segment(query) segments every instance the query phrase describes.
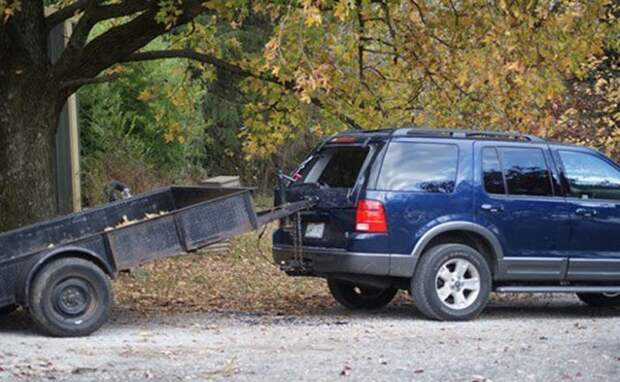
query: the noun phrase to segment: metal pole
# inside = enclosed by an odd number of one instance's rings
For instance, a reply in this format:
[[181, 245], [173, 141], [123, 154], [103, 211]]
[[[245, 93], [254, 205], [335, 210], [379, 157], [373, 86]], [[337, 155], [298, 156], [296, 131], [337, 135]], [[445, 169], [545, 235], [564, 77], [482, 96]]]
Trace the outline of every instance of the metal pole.
[[[81, 190], [80, 167], [79, 137], [78, 124], [77, 96], [76, 97], [75, 93], [68, 97], [67, 104], [69, 141], [70, 159], [71, 185], [71, 201], [73, 213], [81, 210]], [[65, 46], [68, 41], [72, 33], [73, 28], [71, 20], [67, 20], [64, 24], [64, 28]]]

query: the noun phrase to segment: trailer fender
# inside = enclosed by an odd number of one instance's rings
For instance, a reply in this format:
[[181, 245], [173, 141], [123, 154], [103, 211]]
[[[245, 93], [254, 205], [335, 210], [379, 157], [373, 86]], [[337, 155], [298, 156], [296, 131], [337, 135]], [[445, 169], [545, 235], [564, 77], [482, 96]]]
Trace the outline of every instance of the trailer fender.
[[80, 247], [70, 246], [57, 248], [38, 257], [30, 267], [28, 272], [23, 272], [20, 282], [16, 285], [24, 285], [17, 290], [17, 300], [23, 307], [28, 305], [31, 284], [39, 270], [40, 270], [48, 263], [61, 258], [72, 257], [77, 257], [92, 262], [102, 269], [109, 277], [114, 278], [116, 273], [112, 266], [98, 254], [90, 250]]

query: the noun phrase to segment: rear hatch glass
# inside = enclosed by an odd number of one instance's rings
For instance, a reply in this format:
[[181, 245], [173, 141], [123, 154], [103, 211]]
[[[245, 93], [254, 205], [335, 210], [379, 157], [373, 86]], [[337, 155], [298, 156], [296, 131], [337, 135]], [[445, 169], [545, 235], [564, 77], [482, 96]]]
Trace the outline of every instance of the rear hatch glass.
[[304, 236], [304, 245], [335, 247], [345, 248], [347, 241], [347, 233], [354, 231], [355, 221], [355, 210], [359, 189], [364, 182], [372, 154], [376, 151], [373, 145], [345, 145], [328, 147], [314, 153], [301, 164], [293, 176], [296, 180], [284, 191], [288, 202], [300, 200], [306, 197], [315, 197], [319, 199], [318, 206], [311, 211], [302, 212], [302, 232]]
[[330, 148], [326, 149], [322, 156], [321, 160], [317, 160], [309, 171], [308, 175], [302, 178], [301, 181], [306, 184], [316, 183], [325, 188], [340, 188], [342, 189], [353, 188], [368, 153], [368, 147], [364, 148], [358, 147], [341, 147], [337, 148]]

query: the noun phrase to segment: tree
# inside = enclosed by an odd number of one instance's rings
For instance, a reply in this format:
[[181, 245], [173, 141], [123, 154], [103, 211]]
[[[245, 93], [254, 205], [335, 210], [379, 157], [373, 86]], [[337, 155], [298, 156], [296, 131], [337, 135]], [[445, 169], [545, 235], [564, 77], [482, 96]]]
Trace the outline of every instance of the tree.
[[603, 54], [593, 56], [580, 65], [579, 75], [567, 80], [567, 91], [564, 97], [551, 104], [549, 108], [557, 122], [550, 135], [554, 138], [595, 147], [618, 161], [620, 157], [620, 40], [620, 26], [618, 20], [620, 16], [620, 1], [615, 1], [609, 8], [608, 12], [601, 21], [615, 27], [610, 28], [610, 37], [606, 42]]
[[[606, 15], [614, 5], [613, 1], [473, 0], [410, 1], [357, 0], [326, 2], [306, 1], [303, 8], [292, 10], [278, 25], [265, 51], [266, 63], [280, 80], [295, 80], [303, 100], [318, 96], [326, 107], [339, 110], [364, 127], [394, 126], [409, 122], [433, 126], [524, 130], [545, 135], [554, 123], [553, 113], [546, 107], [564, 97], [568, 79], [582, 74], [581, 65], [591, 57], [603, 55], [606, 45], [618, 40], [618, 19], [606, 20]], [[260, 120], [256, 122], [257, 129], [263, 128]]]
[[[68, 95], [85, 84], [110, 80], [121, 74], [117, 65], [156, 59], [185, 58], [196, 61], [202, 77], [212, 81], [221, 72], [236, 79], [240, 92], [251, 96], [243, 106], [244, 125], [240, 135], [247, 155], [270, 156], [291, 139], [303, 139], [302, 131], [320, 135], [347, 127], [375, 128], [413, 122], [425, 125], [526, 130], [546, 136], [561, 113], [553, 108], [562, 104], [571, 80], [585, 77], [584, 62], [602, 55], [618, 37], [618, 22], [613, 10], [618, 0], [301, 0], [292, 1], [202, 0], [0, 0], [0, 136], [0, 212], [0, 231], [53, 215], [53, 183], [52, 170], [53, 140], [59, 112]], [[242, 44], [231, 34], [222, 34], [221, 23], [229, 23], [231, 30], [242, 27], [245, 19], [257, 13], [271, 21], [270, 38], [260, 52], [239, 49], [237, 54], [222, 54], [222, 41], [232, 49]], [[76, 14], [80, 17], [65, 52], [55, 64], [48, 61], [47, 36], [52, 27]], [[170, 49], [154, 49], [149, 43], [161, 36], [168, 36]], [[45, 17], [44, 7], [48, 2], [59, 9]], [[107, 26], [102, 33], [93, 33], [93, 28], [105, 22]], [[611, 121], [619, 121], [616, 112]]]
[[[85, 84], [113, 79], [115, 74], [98, 75], [122, 61], [143, 60], [149, 58], [134, 55], [156, 38], [190, 22], [206, 11], [210, 3], [197, 0], [136, 0], [114, 1], [88, 0], [45, 2], [41, 0], [0, 0], [0, 69], [0, 212], [0, 231], [19, 226], [52, 216], [55, 211], [54, 201], [55, 183], [53, 173], [54, 138], [60, 112], [68, 96]], [[75, 15], [80, 16], [67, 47], [56, 63], [50, 63], [48, 51], [48, 35], [51, 29]], [[92, 35], [93, 28], [99, 24], [113, 21], [113, 26], [97, 36]], [[57, 6], [57, 10], [45, 16], [43, 3], [52, 3]]]
[[[213, 72], [215, 67], [231, 75], [260, 78], [292, 90], [295, 82], [282, 82], [272, 76], [263, 74], [241, 58], [232, 64], [218, 57], [218, 50], [213, 37], [218, 20], [239, 25], [251, 10], [267, 13], [282, 6], [269, 2], [230, 0], [0, 0], [0, 162], [0, 232], [53, 216], [54, 212], [55, 179], [53, 173], [54, 139], [60, 112], [68, 96], [84, 85], [112, 80], [119, 76], [114, 72], [116, 64], [181, 57], [201, 62], [206, 73]], [[59, 59], [52, 64], [49, 59], [48, 36], [52, 28], [75, 16], [78, 20], [66, 48]], [[143, 51], [154, 39], [167, 34], [176, 49]], [[110, 27], [98, 34], [93, 32], [95, 27], [105, 23]], [[55, 6], [55, 11], [46, 15], [44, 7]], [[203, 15], [203, 23], [192, 23], [199, 15]]]

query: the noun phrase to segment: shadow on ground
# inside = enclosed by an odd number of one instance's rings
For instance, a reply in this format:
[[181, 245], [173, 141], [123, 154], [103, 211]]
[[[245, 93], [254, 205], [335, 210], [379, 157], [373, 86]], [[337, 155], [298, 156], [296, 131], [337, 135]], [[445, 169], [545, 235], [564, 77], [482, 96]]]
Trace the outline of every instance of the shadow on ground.
[[[277, 325], [281, 323], [289, 325], [297, 323], [308, 325], [309, 321], [316, 320], [318, 324], [331, 324], [335, 325], [353, 323], [370, 319], [409, 320], [426, 320], [412, 303], [402, 299], [382, 310], [370, 312], [352, 312], [338, 306], [328, 307], [303, 314], [262, 313], [233, 311], [229, 312], [169, 313], [139, 313], [123, 307], [115, 308], [109, 323], [105, 326], [106, 330], [144, 328], [154, 323], [182, 327], [186, 324], [205, 318], [216, 320], [220, 318], [227, 318], [250, 324], [266, 324]], [[566, 320], [607, 318], [620, 317], [620, 308], [595, 308], [587, 306], [572, 297], [534, 298], [528, 299], [519, 298], [515, 300], [492, 301], [477, 320], [487, 322], [512, 320], [516, 322], [526, 320]], [[38, 335], [26, 311], [20, 309], [14, 313], [0, 317], [0, 334]]]
[[37, 335], [38, 333], [34, 330], [32, 322], [30, 319], [28, 312], [20, 308], [16, 311], [10, 314], [0, 315], [0, 335], [6, 333], [21, 333], [25, 335]]
[[[527, 299], [519, 298], [517, 300], [495, 301], [490, 302], [477, 320], [484, 321], [515, 320], [547, 320], [568, 319], [607, 318], [620, 317], [620, 307], [614, 308], [598, 308], [587, 306], [575, 298], [553, 298], [548, 297]], [[291, 316], [300, 319], [314, 317], [339, 319], [343, 317], [353, 320], [369, 318], [369, 317], [401, 320], [427, 320], [424, 316], [420, 313], [412, 302], [398, 302], [378, 311], [369, 312], [351, 311], [339, 306], [328, 307], [322, 310], [301, 315]], [[269, 316], [268, 313], [260, 316]]]

